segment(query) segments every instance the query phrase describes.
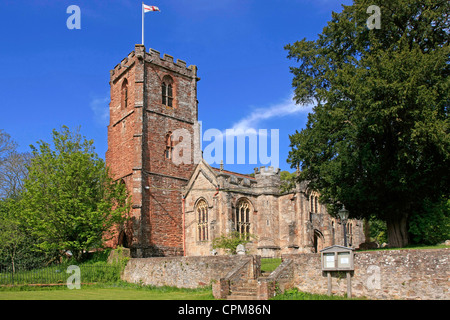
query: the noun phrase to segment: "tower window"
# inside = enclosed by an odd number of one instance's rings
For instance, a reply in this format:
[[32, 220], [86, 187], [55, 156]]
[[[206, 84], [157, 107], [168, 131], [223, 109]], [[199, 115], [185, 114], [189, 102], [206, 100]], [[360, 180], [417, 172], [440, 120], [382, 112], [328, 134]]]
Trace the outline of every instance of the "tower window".
[[171, 77], [166, 75], [163, 79], [162, 86], [162, 104], [169, 107], [173, 107], [173, 81]]
[[128, 104], [128, 83], [127, 79], [124, 79], [122, 83], [121, 94], [121, 101], [122, 107], [126, 108]]

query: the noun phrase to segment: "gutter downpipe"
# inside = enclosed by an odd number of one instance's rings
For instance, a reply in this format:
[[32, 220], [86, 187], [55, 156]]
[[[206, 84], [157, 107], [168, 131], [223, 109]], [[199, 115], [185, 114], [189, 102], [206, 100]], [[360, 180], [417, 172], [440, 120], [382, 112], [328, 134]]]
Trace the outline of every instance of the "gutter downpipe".
[[186, 251], [185, 234], [185, 198], [183, 194], [182, 197], [182, 205], [183, 223], [183, 256], [186, 256]]

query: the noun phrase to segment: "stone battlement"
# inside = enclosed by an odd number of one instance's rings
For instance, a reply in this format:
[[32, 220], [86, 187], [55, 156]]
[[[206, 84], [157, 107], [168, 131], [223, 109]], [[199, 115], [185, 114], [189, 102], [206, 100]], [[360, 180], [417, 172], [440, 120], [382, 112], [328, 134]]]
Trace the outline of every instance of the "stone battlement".
[[264, 176], [275, 175], [280, 175], [280, 168], [275, 168], [272, 166], [267, 167], [263, 166], [259, 167], [261, 168], [256, 168], [254, 169], [255, 177], [256, 177], [260, 175]]
[[171, 70], [183, 75], [200, 80], [197, 76], [197, 67], [194, 65], [187, 66], [186, 62], [180, 59], [174, 60], [173, 56], [164, 53], [162, 58], [160, 52], [154, 49], [150, 48], [148, 52], [145, 52], [145, 46], [137, 44], [135, 47], [135, 51], [132, 52], [126, 57], [110, 71], [111, 82], [118, 78], [121, 74], [135, 62], [135, 58], [140, 60], [145, 58], [145, 61], [159, 66], [163, 68]]
[[111, 80], [121, 75], [123, 71], [124, 71], [131, 66], [132, 63], [131, 62], [135, 56], [135, 52], [133, 51], [119, 63], [115, 66], [113, 70], [110, 70], [110, 76]]
[[194, 65], [187, 66], [186, 62], [178, 58], [174, 63], [174, 59], [171, 55], [164, 53], [162, 58], [160, 52], [154, 49], [150, 48], [148, 53], [146, 53], [146, 61], [150, 62], [163, 67], [168, 68], [173, 71], [176, 71], [187, 76], [196, 77], [197, 73], [197, 67]]

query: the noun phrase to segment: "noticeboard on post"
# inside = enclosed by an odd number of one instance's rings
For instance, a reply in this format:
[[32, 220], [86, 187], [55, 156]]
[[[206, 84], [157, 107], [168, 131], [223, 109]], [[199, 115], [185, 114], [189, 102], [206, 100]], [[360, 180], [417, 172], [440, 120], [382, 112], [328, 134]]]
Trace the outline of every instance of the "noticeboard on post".
[[323, 271], [350, 271], [354, 270], [354, 259], [353, 248], [346, 247], [337, 245], [332, 246], [328, 247], [321, 250], [321, 262]]

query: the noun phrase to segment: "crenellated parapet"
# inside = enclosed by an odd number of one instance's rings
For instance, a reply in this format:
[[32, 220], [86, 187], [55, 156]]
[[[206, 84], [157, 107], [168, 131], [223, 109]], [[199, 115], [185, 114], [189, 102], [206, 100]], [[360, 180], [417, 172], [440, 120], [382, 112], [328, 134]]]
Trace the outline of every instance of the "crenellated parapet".
[[280, 168], [276, 168], [272, 166], [267, 167], [263, 166], [262, 166], [254, 169], [255, 177], [261, 176], [265, 176], [280, 175]]
[[197, 66], [193, 65], [188, 66], [187, 68], [187, 64], [184, 60], [178, 59], [175, 61], [173, 56], [165, 53], [161, 56], [160, 52], [154, 49], [150, 48], [148, 52], [145, 52], [145, 46], [137, 44], [135, 47], [135, 51], [132, 52], [119, 63], [110, 71], [110, 81], [113, 82], [120, 78], [122, 74], [136, 62], [136, 60], [145, 60], [145, 62], [153, 64], [160, 67], [190, 78], [192, 78], [198, 81], [201, 79], [197, 77]]
[[279, 188], [281, 184], [280, 173], [280, 169], [272, 166], [266, 167], [262, 166], [259, 168], [255, 168], [254, 171], [256, 180], [258, 184], [258, 188], [259, 188], [261, 192], [279, 194]]
[[186, 76], [192, 78], [197, 78], [197, 80], [201, 80], [197, 76], [197, 67], [194, 65], [187, 66], [186, 62], [180, 59], [174, 60], [174, 57], [168, 54], [164, 53], [162, 58], [160, 52], [154, 49], [150, 48], [148, 53], [147, 51], [145, 57], [145, 61], [159, 66]]

